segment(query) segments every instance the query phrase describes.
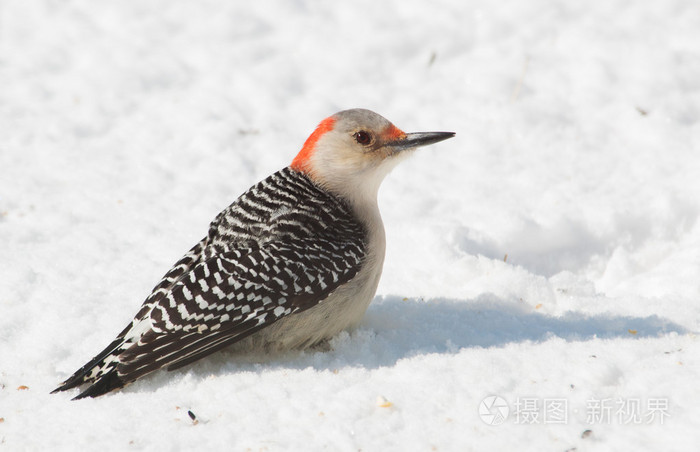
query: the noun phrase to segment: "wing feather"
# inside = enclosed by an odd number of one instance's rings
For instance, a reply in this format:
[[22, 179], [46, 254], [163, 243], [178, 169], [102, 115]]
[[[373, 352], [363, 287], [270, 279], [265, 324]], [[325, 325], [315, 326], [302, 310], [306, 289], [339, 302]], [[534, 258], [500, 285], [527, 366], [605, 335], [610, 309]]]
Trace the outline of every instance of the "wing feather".
[[364, 255], [362, 241], [358, 239], [330, 246], [326, 243], [292, 240], [281, 242], [270, 242], [259, 248], [226, 252], [198, 263], [181, 277], [152, 304], [149, 311], [139, 322], [147, 322], [151, 325], [133, 344], [119, 354], [116, 372], [122, 382], [127, 383], [163, 367], [174, 369], [181, 367], [240, 340], [285, 317], [313, 307], [325, 300], [334, 290], [354, 277], [360, 269]]

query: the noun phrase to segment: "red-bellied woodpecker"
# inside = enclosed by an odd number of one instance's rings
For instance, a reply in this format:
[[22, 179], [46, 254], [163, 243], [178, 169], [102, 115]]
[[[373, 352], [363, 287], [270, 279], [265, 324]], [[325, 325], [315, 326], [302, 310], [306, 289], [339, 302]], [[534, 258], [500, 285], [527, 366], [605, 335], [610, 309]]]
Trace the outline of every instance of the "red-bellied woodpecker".
[[121, 387], [160, 368], [176, 369], [232, 344], [239, 350], [280, 350], [312, 346], [360, 322], [377, 289], [385, 254], [385, 233], [377, 203], [377, 191], [382, 180], [408, 150], [454, 137], [453, 132], [405, 133], [378, 114], [365, 109], [352, 109], [340, 112], [322, 121], [290, 165], [253, 186], [214, 219], [205, 238], [192, 248], [157, 284], [132, 321], [112, 343], [64, 382], [54, 392], [90, 384], [77, 398], [95, 397]]

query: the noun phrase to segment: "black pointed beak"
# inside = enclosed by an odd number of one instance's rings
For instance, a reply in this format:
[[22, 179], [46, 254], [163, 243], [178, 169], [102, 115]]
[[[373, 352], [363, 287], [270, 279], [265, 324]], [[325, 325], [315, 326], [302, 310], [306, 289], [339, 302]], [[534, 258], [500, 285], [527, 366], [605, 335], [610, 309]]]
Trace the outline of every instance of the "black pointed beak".
[[400, 151], [432, 144], [451, 138], [455, 136], [455, 132], [421, 132], [417, 133], [407, 133], [402, 137], [387, 143], [398, 151]]

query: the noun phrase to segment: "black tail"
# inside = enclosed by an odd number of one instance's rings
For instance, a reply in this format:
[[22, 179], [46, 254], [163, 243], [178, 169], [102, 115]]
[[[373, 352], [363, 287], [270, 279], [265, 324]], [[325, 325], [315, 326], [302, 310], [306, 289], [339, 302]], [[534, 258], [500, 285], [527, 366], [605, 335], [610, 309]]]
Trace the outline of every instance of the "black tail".
[[71, 400], [78, 400], [87, 397], [97, 397], [125, 386], [125, 382], [120, 379], [115, 369], [113, 369], [101, 376], [98, 380], [77, 396]]
[[[113, 370], [106, 361], [106, 359], [121, 352], [120, 348], [124, 342], [123, 338], [130, 327], [127, 327], [118, 335], [116, 339], [97, 355], [51, 392], [52, 394], [57, 392], [64, 391], [80, 386], [87, 383], [93, 383], [107, 376]], [[102, 375], [91, 376], [92, 371], [96, 368], [102, 370]], [[115, 389], [122, 386], [114, 386]]]

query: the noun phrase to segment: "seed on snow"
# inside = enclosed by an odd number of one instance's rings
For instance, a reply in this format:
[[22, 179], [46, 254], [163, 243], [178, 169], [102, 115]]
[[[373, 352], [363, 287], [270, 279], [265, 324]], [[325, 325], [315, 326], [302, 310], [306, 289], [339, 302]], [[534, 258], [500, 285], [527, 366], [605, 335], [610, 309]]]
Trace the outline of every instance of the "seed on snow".
[[380, 395], [381, 396], [378, 396], [376, 400], [376, 404], [378, 407], [387, 408], [392, 406], [393, 404], [384, 397]]

